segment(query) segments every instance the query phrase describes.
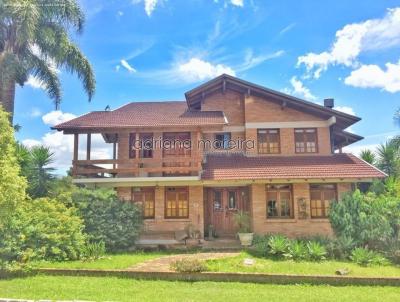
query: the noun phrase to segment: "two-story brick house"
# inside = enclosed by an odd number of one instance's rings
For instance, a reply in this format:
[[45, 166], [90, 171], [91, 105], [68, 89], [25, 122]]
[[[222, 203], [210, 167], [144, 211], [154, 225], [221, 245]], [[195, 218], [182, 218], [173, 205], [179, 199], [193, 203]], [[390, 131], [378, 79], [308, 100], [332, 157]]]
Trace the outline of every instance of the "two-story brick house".
[[[318, 234], [330, 235], [332, 231], [327, 217], [330, 203], [355, 187], [357, 183], [368, 182], [385, 177], [384, 173], [353, 155], [342, 153], [342, 148], [363, 138], [344, 130], [361, 119], [333, 109], [333, 99], [327, 99], [324, 106], [315, 104], [226, 75], [222, 75], [186, 93], [186, 101], [166, 102], [133, 102], [112, 111], [102, 111], [92, 112], [56, 126], [53, 128], [74, 136], [73, 174], [76, 182], [90, 186], [105, 186], [115, 188], [121, 198], [142, 204], [145, 221], [145, 232], [152, 233], [183, 230], [189, 223], [203, 235], [211, 224], [219, 236], [231, 235], [236, 232], [232, 215], [242, 209], [251, 214], [252, 227], [255, 233], [281, 233], [291, 236], [302, 236]], [[112, 158], [91, 160], [91, 136], [96, 133], [101, 134], [105, 142], [113, 146]], [[87, 143], [85, 159], [78, 159], [79, 139], [82, 135]]]

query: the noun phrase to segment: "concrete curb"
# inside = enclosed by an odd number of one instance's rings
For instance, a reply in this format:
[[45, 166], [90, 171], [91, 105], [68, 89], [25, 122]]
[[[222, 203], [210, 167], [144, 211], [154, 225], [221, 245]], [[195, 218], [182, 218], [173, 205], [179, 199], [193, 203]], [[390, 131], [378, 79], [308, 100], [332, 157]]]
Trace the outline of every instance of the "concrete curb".
[[229, 282], [258, 283], [281, 284], [303, 284], [326, 285], [351, 285], [400, 286], [400, 277], [359, 277], [353, 276], [299, 275], [270, 274], [260, 273], [230, 273], [214, 272], [192, 273], [160, 272], [131, 271], [129, 270], [108, 270], [86, 269], [59, 269], [43, 268], [35, 271], [49, 275], [78, 276], [111, 276], [138, 279], [151, 280], [186, 281], [206, 281]]

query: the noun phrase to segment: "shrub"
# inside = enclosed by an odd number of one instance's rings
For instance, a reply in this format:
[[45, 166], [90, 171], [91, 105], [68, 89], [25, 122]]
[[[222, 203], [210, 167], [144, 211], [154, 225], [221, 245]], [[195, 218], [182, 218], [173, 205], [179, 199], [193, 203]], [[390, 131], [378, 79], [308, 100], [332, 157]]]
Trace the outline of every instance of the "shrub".
[[83, 249], [82, 253], [84, 258], [87, 260], [95, 260], [100, 259], [104, 257], [106, 253], [106, 250], [104, 241], [99, 241], [101, 242], [97, 242], [87, 243]]
[[194, 258], [184, 258], [175, 261], [171, 263], [171, 269], [175, 270], [177, 272], [183, 273], [187, 273], [202, 272], [207, 270], [207, 268], [204, 262], [198, 259]]
[[286, 254], [288, 253], [289, 241], [285, 236], [279, 235], [274, 235], [269, 238], [268, 242], [269, 252], [270, 254], [275, 256], [282, 257]]
[[234, 214], [234, 221], [238, 229], [238, 233], [250, 233], [251, 231], [251, 226], [250, 228], [251, 223], [251, 219], [249, 214], [248, 213], [243, 211], [239, 211], [238, 213]]
[[85, 237], [82, 232], [83, 228], [82, 220], [77, 216], [75, 208], [68, 208], [55, 200], [44, 198], [33, 200], [20, 203], [12, 216], [8, 227], [0, 229], [0, 259], [6, 262], [20, 262], [25, 263], [31, 260], [55, 260], [59, 261], [64, 260], [79, 259], [85, 242]]
[[332, 227], [335, 233], [338, 238], [348, 238], [352, 240], [356, 246], [363, 246], [378, 247], [395, 235], [394, 230], [389, 218], [388, 203], [384, 197], [378, 198], [373, 194], [362, 195], [358, 190], [351, 194], [346, 194], [340, 202], [332, 203], [329, 216]]
[[94, 242], [104, 241], [106, 249], [110, 251], [117, 251], [124, 250], [134, 245], [134, 243], [138, 236], [142, 225], [142, 213], [141, 208], [134, 204], [129, 202], [125, 202], [118, 199], [114, 191], [106, 189], [98, 189], [94, 190], [80, 189], [72, 193], [71, 197], [71, 201], [79, 210], [80, 214], [84, 221], [85, 227], [84, 231], [88, 234], [89, 241]]
[[309, 241], [307, 244], [307, 250], [308, 256], [310, 260], [319, 261], [326, 259], [327, 252], [325, 247], [316, 241]]
[[351, 253], [350, 259], [356, 263], [362, 266], [377, 265], [382, 265], [387, 264], [387, 260], [381, 255], [379, 253], [369, 250], [365, 248], [355, 248]]
[[270, 235], [254, 235], [253, 242], [253, 246], [256, 254], [260, 256], [265, 257], [268, 255], [269, 251], [269, 244], [268, 246], [269, 238], [272, 236]]
[[289, 258], [297, 261], [298, 260], [304, 260], [308, 258], [307, 248], [304, 242], [302, 241], [294, 240], [293, 242], [292, 240], [288, 246], [288, 252], [284, 254], [285, 258]]

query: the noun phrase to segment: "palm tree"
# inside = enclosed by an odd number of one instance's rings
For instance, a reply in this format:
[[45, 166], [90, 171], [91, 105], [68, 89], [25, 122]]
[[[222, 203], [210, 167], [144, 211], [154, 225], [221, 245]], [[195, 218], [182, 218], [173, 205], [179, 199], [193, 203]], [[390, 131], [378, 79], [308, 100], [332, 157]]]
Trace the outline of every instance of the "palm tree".
[[368, 149], [365, 149], [360, 152], [360, 157], [365, 161], [372, 165], [375, 165], [376, 161], [376, 157], [374, 152]]
[[20, 171], [21, 175], [27, 177], [29, 173], [31, 159], [31, 155], [30, 150], [26, 146], [21, 143], [17, 142], [16, 145], [16, 154], [20, 167]]
[[0, 0], [0, 102], [6, 111], [11, 113], [11, 122], [14, 111], [15, 89], [16, 84], [23, 86], [30, 75], [36, 77], [43, 85], [50, 98], [54, 101], [57, 109], [61, 100], [61, 87], [56, 68], [64, 68], [68, 71], [76, 73], [81, 80], [90, 101], [94, 93], [95, 87], [95, 81], [93, 71], [87, 59], [76, 45], [71, 42], [68, 34], [70, 30], [81, 33], [83, 28], [84, 16], [76, 0]]
[[385, 144], [381, 144], [381, 145], [377, 147], [377, 155], [378, 157], [377, 161], [377, 165], [379, 168], [390, 176], [395, 176], [398, 174], [399, 170], [400, 163], [399, 160], [399, 150], [396, 145], [393, 141], [389, 140]]
[[49, 148], [42, 146], [36, 146], [31, 149], [31, 157], [29, 166], [28, 181], [29, 186], [28, 191], [31, 197], [35, 198], [42, 197], [46, 196], [49, 190], [54, 179], [53, 173], [55, 169], [48, 166], [53, 163], [53, 159], [54, 153], [50, 152]]

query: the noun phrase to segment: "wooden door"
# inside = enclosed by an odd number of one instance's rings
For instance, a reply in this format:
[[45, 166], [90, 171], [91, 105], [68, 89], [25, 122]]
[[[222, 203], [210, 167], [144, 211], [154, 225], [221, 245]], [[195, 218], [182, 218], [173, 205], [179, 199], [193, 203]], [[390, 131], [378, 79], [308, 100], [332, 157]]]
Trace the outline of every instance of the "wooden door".
[[235, 234], [237, 230], [234, 220], [234, 215], [239, 211], [247, 211], [247, 188], [213, 188], [208, 190], [208, 213], [210, 216], [210, 223], [212, 224], [215, 231], [218, 236], [230, 236]]

